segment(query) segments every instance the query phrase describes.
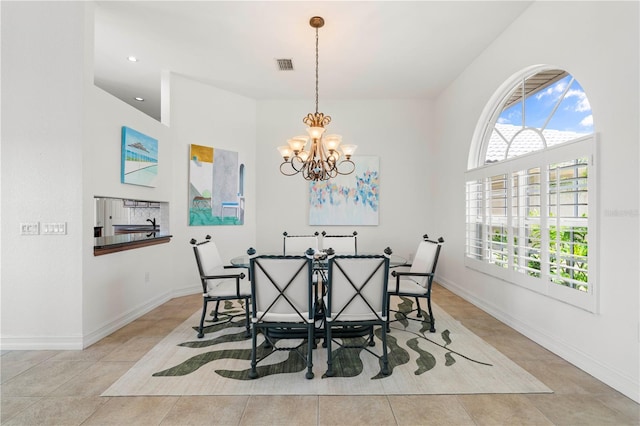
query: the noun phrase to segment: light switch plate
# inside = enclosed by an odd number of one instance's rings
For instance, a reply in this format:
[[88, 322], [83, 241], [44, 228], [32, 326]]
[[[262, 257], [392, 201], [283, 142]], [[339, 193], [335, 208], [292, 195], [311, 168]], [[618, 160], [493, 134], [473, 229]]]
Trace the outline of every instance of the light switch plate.
[[29, 222], [27, 223], [20, 223], [20, 234], [23, 235], [38, 235], [39, 233], [39, 222]]
[[43, 235], [66, 235], [66, 222], [59, 222], [55, 223], [42, 223], [42, 231]]

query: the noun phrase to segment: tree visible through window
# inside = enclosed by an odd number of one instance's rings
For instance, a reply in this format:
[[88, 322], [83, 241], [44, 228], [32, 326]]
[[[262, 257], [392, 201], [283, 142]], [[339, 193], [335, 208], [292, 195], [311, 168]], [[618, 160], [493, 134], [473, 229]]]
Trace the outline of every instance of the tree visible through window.
[[[544, 69], [522, 76], [502, 98], [492, 116], [487, 118], [476, 166], [467, 172], [466, 209], [466, 250], [467, 264], [504, 279], [555, 297], [555, 287], [559, 286], [593, 296], [593, 281], [590, 277], [590, 265], [589, 246], [593, 239], [591, 215], [593, 204], [589, 205], [589, 196], [593, 197], [594, 154], [593, 147], [593, 121], [590, 104], [583, 89], [574, 77], [564, 70]], [[574, 297], [570, 295], [567, 300], [572, 304]]]

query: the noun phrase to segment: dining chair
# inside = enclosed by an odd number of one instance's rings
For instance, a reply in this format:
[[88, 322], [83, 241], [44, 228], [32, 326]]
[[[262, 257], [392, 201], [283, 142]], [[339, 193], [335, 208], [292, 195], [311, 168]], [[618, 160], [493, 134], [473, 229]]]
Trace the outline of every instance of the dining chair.
[[[387, 376], [389, 372], [387, 350], [387, 290], [389, 271], [389, 261], [390, 249], [385, 249], [385, 255], [329, 255], [327, 293], [324, 298], [325, 310], [325, 340], [327, 351], [327, 377], [334, 376], [332, 344], [338, 345], [336, 352], [349, 348], [361, 348], [378, 358], [382, 363], [381, 373]], [[355, 345], [354, 339], [344, 339], [338, 340], [340, 334], [352, 334], [357, 327], [365, 329], [362, 335], [370, 335], [361, 345]], [[382, 354], [375, 353], [369, 347], [375, 345], [373, 328], [380, 325], [382, 346]]]
[[[410, 267], [409, 271], [395, 270], [391, 273], [392, 278], [389, 287], [387, 305], [389, 312], [387, 316], [390, 323], [402, 319], [416, 319], [407, 317], [412, 312], [417, 311], [417, 317], [422, 321], [424, 313], [420, 306], [419, 299], [422, 298], [426, 299], [427, 309], [430, 325], [429, 332], [436, 332], [434, 318], [431, 306], [431, 294], [433, 281], [440, 252], [444, 240], [441, 236], [436, 240], [431, 240], [426, 233], [419, 244], [413, 262], [402, 266]], [[399, 296], [411, 297], [415, 298], [416, 307], [407, 312], [394, 311], [396, 320], [390, 320], [390, 298], [392, 295]], [[389, 323], [387, 329], [389, 330]]]
[[357, 246], [357, 233], [355, 230], [352, 234], [340, 235], [329, 235], [326, 231], [322, 231], [322, 250], [326, 252], [329, 248], [333, 249], [335, 254], [339, 254], [358, 255]]
[[[232, 265], [224, 265], [215, 243], [208, 234], [203, 242], [197, 242], [195, 238], [190, 240], [195, 256], [203, 291], [203, 308], [198, 331], [198, 338], [204, 337], [204, 323], [209, 302], [216, 302], [212, 321], [217, 323], [220, 301], [239, 300], [244, 305], [246, 333], [247, 337], [250, 335], [249, 304], [251, 292], [250, 285], [243, 272], [231, 271]], [[229, 317], [229, 321], [233, 320], [234, 315]]]
[[[312, 275], [313, 269], [313, 253], [310, 249], [306, 254], [301, 256], [257, 255], [255, 250], [251, 249], [247, 252], [250, 256], [251, 297], [252, 303], [252, 336], [251, 369], [249, 377], [253, 379], [258, 377], [257, 364], [277, 351], [293, 351], [305, 361], [307, 379], [313, 379], [313, 354], [315, 321]], [[298, 339], [302, 341], [294, 346], [283, 346], [281, 340]], [[257, 338], [259, 331], [264, 337], [264, 344], [259, 348]], [[267, 353], [258, 354], [259, 349], [270, 349]], [[303, 351], [306, 341], [306, 353]]]
[[309, 235], [290, 235], [285, 231], [283, 234], [283, 255], [303, 255], [311, 247], [316, 253], [319, 247], [318, 240], [319, 232]]

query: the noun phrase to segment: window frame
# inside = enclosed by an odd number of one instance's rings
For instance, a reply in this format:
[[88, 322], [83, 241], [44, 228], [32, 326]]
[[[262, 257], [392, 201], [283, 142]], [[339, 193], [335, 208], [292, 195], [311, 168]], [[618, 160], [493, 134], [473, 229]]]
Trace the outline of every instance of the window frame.
[[[514, 87], [522, 79], [548, 67], [534, 67], [524, 71], [503, 84], [485, 108], [483, 115], [486, 119], [478, 122], [469, 156], [469, 165], [465, 175], [465, 236], [464, 263], [466, 267], [568, 304], [595, 313], [599, 312], [598, 237], [598, 198], [597, 137], [595, 133], [522, 155], [505, 159], [499, 162], [484, 164], [484, 158], [489, 139], [503, 103]], [[547, 179], [548, 169], [550, 165], [572, 161], [581, 158], [587, 158], [587, 186], [588, 200], [586, 224], [588, 235], [588, 288], [586, 292], [552, 282], [549, 272], [549, 227], [551, 222], [559, 223], [560, 219], [552, 220], [547, 212], [550, 192]], [[513, 180], [514, 173], [531, 170], [539, 167], [540, 178], [540, 215], [539, 222], [541, 231], [540, 256], [541, 260], [540, 277], [531, 276], [518, 270], [521, 265], [515, 264], [514, 236], [521, 227], [514, 227], [514, 221], [523, 220], [521, 216], [513, 213]], [[508, 261], [506, 268], [489, 262], [483, 251], [490, 240], [483, 233], [489, 232], [489, 226], [500, 221], [487, 222], [486, 195], [483, 191], [481, 204], [482, 218], [475, 222], [469, 218], [469, 200], [468, 183], [481, 184], [477, 187], [486, 192], [486, 180], [505, 174], [506, 180], [506, 217], [499, 219], [504, 221], [507, 232], [506, 240]], [[474, 242], [480, 241], [480, 247], [469, 242], [473, 239], [469, 235], [474, 226], [477, 228]], [[474, 258], [480, 252], [480, 259]]]

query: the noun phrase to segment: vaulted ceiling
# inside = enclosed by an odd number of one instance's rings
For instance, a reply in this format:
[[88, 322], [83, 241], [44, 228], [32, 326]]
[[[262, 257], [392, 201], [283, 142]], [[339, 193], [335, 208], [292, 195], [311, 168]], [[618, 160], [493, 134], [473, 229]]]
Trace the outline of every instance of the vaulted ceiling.
[[[315, 31], [309, 24], [309, 18], [317, 15], [325, 18], [325, 26], [319, 29], [319, 90], [321, 99], [364, 99], [435, 98], [533, 2], [531, 1], [196, 1], [98, 1], [95, 10], [95, 84], [158, 120], [160, 116], [160, 84], [162, 71], [169, 71], [255, 99], [312, 99], [315, 95]], [[276, 59], [292, 59], [293, 71], [279, 71]], [[138, 62], [127, 61], [128, 56], [137, 56]], [[145, 98], [142, 102], [134, 100], [135, 96]]]

